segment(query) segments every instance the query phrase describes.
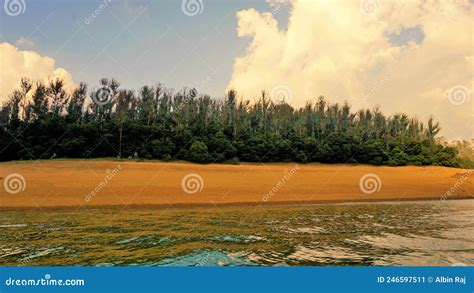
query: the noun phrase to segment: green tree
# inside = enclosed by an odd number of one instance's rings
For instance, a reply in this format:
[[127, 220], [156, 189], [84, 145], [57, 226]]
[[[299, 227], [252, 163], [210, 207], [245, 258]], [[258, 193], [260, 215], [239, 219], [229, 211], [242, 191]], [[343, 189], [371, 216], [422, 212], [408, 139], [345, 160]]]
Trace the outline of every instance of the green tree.
[[203, 142], [199, 141], [194, 141], [190, 147], [187, 153], [187, 159], [192, 162], [203, 163], [205, 163], [209, 161], [209, 157], [207, 145]]

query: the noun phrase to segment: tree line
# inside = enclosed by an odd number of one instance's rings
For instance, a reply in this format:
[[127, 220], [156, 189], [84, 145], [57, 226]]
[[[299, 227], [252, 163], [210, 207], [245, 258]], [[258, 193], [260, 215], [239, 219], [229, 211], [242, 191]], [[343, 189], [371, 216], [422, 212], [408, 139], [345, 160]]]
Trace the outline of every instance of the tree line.
[[329, 103], [324, 97], [317, 98], [296, 109], [284, 101], [275, 101], [264, 91], [259, 98], [252, 102], [240, 98], [235, 90], [230, 90], [223, 99], [214, 99], [207, 95], [199, 94], [196, 89], [183, 89], [176, 92], [159, 84], [152, 86], [144, 86], [138, 91], [120, 88], [120, 84], [114, 79], [101, 79], [98, 87], [91, 90], [82, 82], [70, 95], [66, 92], [63, 81], [58, 78], [47, 83], [33, 83], [29, 78], [22, 78], [18, 89], [12, 92], [0, 109], [0, 160], [23, 160], [57, 158], [90, 158], [107, 157], [170, 160], [185, 160], [198, 163], [276, 162], [293, 161], [297, 162], [344, 163], [400, 166], [405, 165], [437, 165], [460, 167], [463, 162], [458, 156], [456, 148], [437, 143], [436, 138], [441, 126], [431, 118], [425, 123], [402, 113], [389, 116], [384, 115], [379, 108], [352, 111], [348, 104]]

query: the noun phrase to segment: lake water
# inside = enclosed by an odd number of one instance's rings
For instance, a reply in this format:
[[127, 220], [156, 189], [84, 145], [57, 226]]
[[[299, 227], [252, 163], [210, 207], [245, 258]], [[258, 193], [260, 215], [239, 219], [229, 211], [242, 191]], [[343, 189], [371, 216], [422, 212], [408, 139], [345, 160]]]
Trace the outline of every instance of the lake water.
[[166, 210], [113, 210], [34, 212], [0, 212], [0, 265], [92, 265], [96, 266], [125, 265], [169, 265], [173, 266], [254, 265], [275, 266], [318, 265], [474, 265], [474, 200], [442, 201], [288, 206]]

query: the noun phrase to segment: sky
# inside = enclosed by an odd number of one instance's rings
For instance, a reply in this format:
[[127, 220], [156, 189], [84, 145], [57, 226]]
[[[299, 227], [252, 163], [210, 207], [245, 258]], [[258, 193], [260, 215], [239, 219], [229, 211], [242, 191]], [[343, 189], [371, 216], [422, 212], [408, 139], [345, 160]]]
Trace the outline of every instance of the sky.
[[284, 100], [298, 108], [322, 95], [332, 102], [347, 102], [357, 109], [378, 106], [389, 115], [401, 112], [426, 120], [431, 115], [442, 124], [442, 135], [450, 139], [473, 139], [474, 106], [472, 91], [474, 83], [473, 1], [465, 0], [428, 1], [360, 0], [141, 0], [134, 1], [114, 0], [1, 0], [5, 3], [0, 11], [0, 102], [5, 101], [24, 75], [39, 81], [61, 76], [66, 82], [66, 88], [71, 89], [83, 80], [93, 87], [103, 77], [117, 78], [123, 87], [135, 89], [160, 82], [171, 88], [195, 87], [201, 92], [220, 99], [229, 88], [235, 88], [244, 99], [255, 99], [265, 89], [273, 100]]

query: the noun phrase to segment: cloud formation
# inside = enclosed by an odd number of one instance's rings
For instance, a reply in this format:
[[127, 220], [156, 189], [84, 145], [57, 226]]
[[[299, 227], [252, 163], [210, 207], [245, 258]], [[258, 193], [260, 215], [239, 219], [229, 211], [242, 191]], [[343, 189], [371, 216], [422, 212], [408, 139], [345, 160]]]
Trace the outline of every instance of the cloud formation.
[[23, 77], [28, 77], [34, 82], [40, 81], [45, 83], [52, 79], [61, 78], [65, 81], [65, 89], [70, 92], [71, 92], [75, 85], [69, 72], [63, 68], [57, 67], [55, 65], [55, 60], [50, 57], [42, 56], [34, 51], [21, 50], [10, 44], [5, 42], [0, 44], [0, 63], [1, 67], [0, 74], [0, 103], [7, 100], [9, 95], [20, 86], [20, 79]]
[[[238, 23], [237, 32], [239, 37], [250, 37], [251, 41], [244, 55], [235, 59], [232, 76], [228, 87], [237, 89], [245, 98], [258, 97], [263, 89], [270, 92], [272, 88], [282, 85], [289, 88], [292, 94], [291, 103], [295, 106], [301, 106], [307, 101], [313, 101], [322, 94], [333, 102], [347, 101], [355, 108], [371, 108], [378, 104], [385, 113], [393, 114], [402, 111], [426, 120], [431, 114], [444, 126], [441, 134], [451, 138], [473, 138], [473, 73], [474, 67], [473, 38], [473, 5], [469, 0], [451, 1], [386, 1], [364, 0], [359, 1], [299, 0], [286, 1], [276, 0], [266, 0], [273, 6], [287, 3], [291, 8], [287, 30], [279, 30], [276, 18], [269, 12], [258, 12], [254, 8], [237, 12]], [[415, 29], [421, 30], [424, 38], [418, 42], [392, 43], [391, 36]]]
[[14, 43], [18, 46], [23, 46], [32, 47], [34, 46], [34, 42], [33, 41], [23, 37], [20, 38]]

